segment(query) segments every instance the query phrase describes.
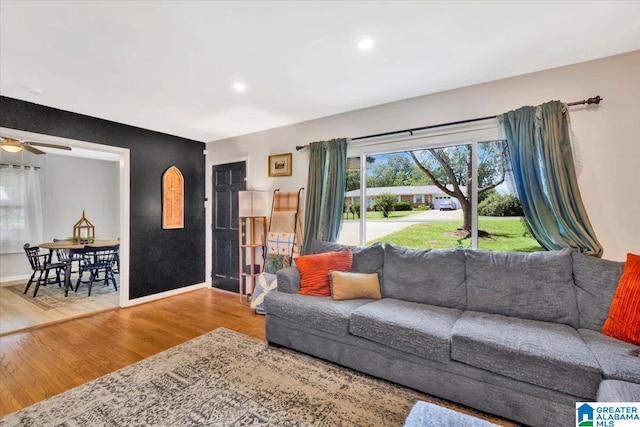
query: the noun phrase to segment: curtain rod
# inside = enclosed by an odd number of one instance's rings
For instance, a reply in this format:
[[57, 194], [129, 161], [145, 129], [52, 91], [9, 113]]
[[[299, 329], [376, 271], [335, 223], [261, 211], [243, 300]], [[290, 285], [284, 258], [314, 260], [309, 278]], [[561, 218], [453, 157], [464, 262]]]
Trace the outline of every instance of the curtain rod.
[[[461, 124], [469, 123], [497, 118], [497, 115], [483, 117], [463, 120], [426, 126], [388, 132], [363, 136], [352, 138], [350, 139], [353, 141], [392, 135], [410, 132], [411, 135], [415, 131], [425, 130]], [[599, 104], [603, 99], [599, 95], [594, 97], [579, 101], [567, 103], [567, 106], [571, 106], [589, 104]], [[295, 147], [297, 151], [307, 148], [308, 144], [306, 145], [299, 145]]]
[[5, 163], [2, 163], [1, 162], [0, 167], [12, 167], [17, 169], [23, 167], [28, 169], [29, 168], [33, 168], [36, 170], [38, 170], [42, 168], [40, 167], [28, 165], [9, 164]]

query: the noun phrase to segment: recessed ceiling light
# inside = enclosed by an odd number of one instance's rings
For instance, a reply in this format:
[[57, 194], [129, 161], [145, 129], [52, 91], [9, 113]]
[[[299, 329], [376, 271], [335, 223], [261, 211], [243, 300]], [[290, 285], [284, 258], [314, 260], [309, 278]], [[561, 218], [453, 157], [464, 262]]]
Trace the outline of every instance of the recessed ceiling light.
[[239, 82], [235, 82], [233, 86], [233, 89], [239, 92], [244, 92], [247, 90], [247, 86], [243, 83]]
[[363, 50], [367, 50], [371, 49], [374, 45], [374, 40], [370, 38], [362, 38], [358, 43], [358, 47]]
[[42, 95], [44, 94], [44, 90], [42, 88], [36, 87], [29, 87], [28, 90], [30, 93], [38, 95]]

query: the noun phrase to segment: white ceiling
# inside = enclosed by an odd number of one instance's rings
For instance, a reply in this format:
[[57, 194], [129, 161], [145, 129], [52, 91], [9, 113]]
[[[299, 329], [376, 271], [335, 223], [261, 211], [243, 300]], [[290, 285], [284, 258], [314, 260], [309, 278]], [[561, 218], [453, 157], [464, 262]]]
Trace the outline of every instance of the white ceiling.
[[[345, 1], [246, 1], [242, 2], [172, 1], [1, 1], [0, 6], [0, 91], [2, 95], [206, 142], [427, 94], [594, 59], [640, 49], [640, 1], [536, 2], [427, 1], [423, 2]], [[375, 46], [369, 51], [358, 50], [357, 43], [364, 36], [375, 39]], [[240, 80], [249, 87], [245, 93], [234, 92], [232, 85]]]

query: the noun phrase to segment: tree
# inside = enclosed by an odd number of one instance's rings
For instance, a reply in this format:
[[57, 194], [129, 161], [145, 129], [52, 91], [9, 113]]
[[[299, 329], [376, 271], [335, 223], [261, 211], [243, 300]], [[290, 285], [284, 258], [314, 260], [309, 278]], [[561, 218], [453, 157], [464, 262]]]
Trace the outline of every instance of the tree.
[[346, 192], [359, 189], [360, 187], [360, 171], [358, 170], [349, 170], [346, 174], [346, 181], [345, 190]]
[[376, 210], [382, 211], [384, 218], [388, 218], [390, 212], [394, 210], [395, 204], [397, 201], [397, 197], [390, 193], [382, 193], [376, 198], [376, 202], [375, 206]]
[[491, 216], [511, 217], [516, 216], [520, 217], [524, 216], [522, 205], [520, 200], [517, 196], [510, 194], [499, 195], [496, 191], [479, 203], [478, 208], [478, 215]]
[[430, 184], [428, 177], [421, 171], [407, 155], [403, 153], [389, 155], [384, 162], [376, 163], [367, 173], [367, 188], [400, 186], [421, 185], [426, 185]]
[[[471, 203], [472, 172], [471, 163], [472, 149], [471, 145], [460, 145], [449, 147], [412, 151], [408, 153], [420, 170], [424, 172], [437, 187], [444, 193], [457, 199], [462, 207], [464, 220], [461, 229], [467, 232], [471, 232], [471, 218], [472, 214]], [[479, 195], [493, 189], [505, 181], [507, 156], [505, 141], [493, 141], [485, 143], [478, 144], [478, 174], [477, 178]]]
[[[348, 158], [347, 167], [345, 187], [345, 191], [350, 191], [360, 189], [360, 157], [352, 157]], [[369, 165], [375, 163], [375, 158], [371, 156], [366, 156], [366, 163]]]

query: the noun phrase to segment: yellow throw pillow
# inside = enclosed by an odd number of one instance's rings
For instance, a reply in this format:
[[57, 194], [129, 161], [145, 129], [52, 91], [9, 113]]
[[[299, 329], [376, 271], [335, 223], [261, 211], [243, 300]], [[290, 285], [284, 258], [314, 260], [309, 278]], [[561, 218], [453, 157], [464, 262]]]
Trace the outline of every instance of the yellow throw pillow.
[[379, 278], [377, 273], [368, 274], [364, 273], [342, 272], [338, 271], [330, 271], [329, 273], [331, 288], [331, 295], [333, 300], [344, 300], [362, 298], [381, 299], [381, 294], [380, 289]]

